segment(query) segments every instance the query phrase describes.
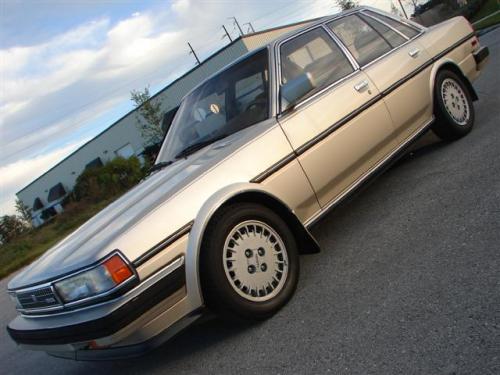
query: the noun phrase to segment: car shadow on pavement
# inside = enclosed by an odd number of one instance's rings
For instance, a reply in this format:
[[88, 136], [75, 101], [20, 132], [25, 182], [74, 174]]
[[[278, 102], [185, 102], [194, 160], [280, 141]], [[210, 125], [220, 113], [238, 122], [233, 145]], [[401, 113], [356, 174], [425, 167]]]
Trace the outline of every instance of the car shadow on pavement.
[[450, 143], [443, 141], [436, 136], [432, 131], [429, 131], [424, 135], [413, 145], [392, 165], [390, 169], [398, 168], [399, 167], [414, 159], [422, 157], [432, 153], [445, 147]]

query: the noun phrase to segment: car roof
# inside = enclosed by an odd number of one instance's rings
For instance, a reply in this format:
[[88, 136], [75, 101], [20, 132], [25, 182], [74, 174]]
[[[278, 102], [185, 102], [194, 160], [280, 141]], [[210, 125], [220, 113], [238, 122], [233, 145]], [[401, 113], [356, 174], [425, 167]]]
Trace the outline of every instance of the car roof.
[[[229, 64], [223, 67], [206, 78], [193, 88], [183, 97], [181, 101], [203, 84], [217, 75], [223, 72], [242, 61], [265, 49], [274, 49], [276, 45], [287, 39], [304, 31], [318, 26], [326, 22], [352, 14], [364, 10], [368, 10], [389, 16], [391, 15], [380, 9], [369, 6], [360, 6], [351, 9], [330, 15], [314, 19], [309, 23], [281, 35], [271, 41], [256, 49], [248, 52], [238, 58]], [[307, 20], [303, 21], [307, 23]]]
[[182, 99], [181, 101], [206, 82], [215, 76], [223, 72], [242, 61], [265, 49], [269, 49], [274, 48], [275, 45], [288, 38], [310, 28], [320, 25], [326, 21], [347, 15], [363, 9], [368, 9], [377, 10], [373, 8], [365, 6], [361, 6], [346, 11], [340, 12], [335, 14], [314, 19], [309, 23], [279, 36], [275, 39], [254, 50], [248, 52], [238, 58], [215, 72], [203, 80], [189, 91]]

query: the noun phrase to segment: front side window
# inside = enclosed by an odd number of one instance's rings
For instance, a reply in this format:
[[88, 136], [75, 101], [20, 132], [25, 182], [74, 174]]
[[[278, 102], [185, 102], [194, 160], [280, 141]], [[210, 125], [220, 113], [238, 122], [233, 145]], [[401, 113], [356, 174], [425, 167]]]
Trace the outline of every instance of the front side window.
[[174, 118], [170, 129], [160, 151], [158, 161], [171, 161], [177, 158], [184, 150], [197, 145], [209, 143], [213, 140], [232, 134], [264, 120], [269, 117], [269, 73], [268, 50], [264, 49], [211, 78], [193, 91], [184, 98]]
[[356, 15], [350, 15], [328, 23], [328, 25], [331, 29], [343, 42], [361, 66], [365, 65], [388, 52], [392, 49], [391, 44], [378, 32], [372, 27]]
[[287, 84], [305, 74], [310, 76], [314, 87], [311, 93], [328, 85], [335, 82], [353, 72], [353, 67], [345, 55], [338, 46], [323, 28], [316, 28], [293, 39], [284, 43], [280, 48], [281, 64], [281, 84]]
[[419, 34], [419, 31], [415, 28], [409, 26], [390, 17], [374, 12], [370, 11], [366, 11], [366, 13], [381, 20], [411, 39], [412, 38]]

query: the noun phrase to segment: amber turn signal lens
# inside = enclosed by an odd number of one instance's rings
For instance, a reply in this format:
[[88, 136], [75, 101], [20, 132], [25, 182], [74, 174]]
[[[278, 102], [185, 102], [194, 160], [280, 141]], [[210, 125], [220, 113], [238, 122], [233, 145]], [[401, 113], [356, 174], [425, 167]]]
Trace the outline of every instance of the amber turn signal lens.
[[103, 264], [108, 271], [114, 281], [117, 285], [121, 283], [126, 280], [133, 275], [130, 269], [120, 256], [114, 255], [106, 261]]

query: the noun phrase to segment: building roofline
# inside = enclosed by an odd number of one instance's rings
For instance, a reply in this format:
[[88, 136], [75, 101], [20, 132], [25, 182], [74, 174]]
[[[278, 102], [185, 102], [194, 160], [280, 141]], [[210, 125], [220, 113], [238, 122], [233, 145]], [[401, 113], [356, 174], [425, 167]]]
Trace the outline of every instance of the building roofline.
[[[151, 96], [150, 100], [155, 98], [165, 91], [173, 85], [193, 72], [203, 65], [208, 62], [227, 49], [238, 42], [251, 37], [285, 28], [313, 22], [321, 19], [325, 17], [317, 17], [317, 18], [300, 21], [263, 30], [238, 36], [238, 37], [226, 45], [216, 51], [203, 60], [200, 64], [196, 65], [180, 76], [172, 81], [163, 88], [153, 95]], [[96, 139], [111, 129], [128, 116], [140, 108], [140, 106], [131, 110], [122, 116], [105, 129], [100, 132], [61, 160], [35, 179], [18, 191], [16, 195], [22, 192], [28, 188], [61, 164]]]

